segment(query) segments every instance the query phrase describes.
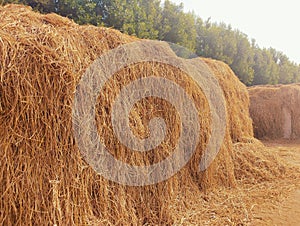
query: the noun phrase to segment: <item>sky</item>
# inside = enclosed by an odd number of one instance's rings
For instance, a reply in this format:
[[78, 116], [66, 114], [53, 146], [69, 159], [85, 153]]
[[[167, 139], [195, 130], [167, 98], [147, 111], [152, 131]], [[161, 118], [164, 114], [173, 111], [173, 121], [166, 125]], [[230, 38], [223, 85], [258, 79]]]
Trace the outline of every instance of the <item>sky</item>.
[[211, 17], [211, 22], [224, 22], [231, 25], [233, 29], [237, 29], [248, 35], [249, 39], [255, 38], [256, 42], [261, 48], [265, 47], [267, 48], [271, 47], [286, 54], [290, 60], [300, 65], [300, 0], [239, 0], [170, 0], [173, 2], [178, 4], [182, 2], [184, 5], [186, 11], [194, 11], [195, 14], [201, 17], [204, 21], [210, 17]]

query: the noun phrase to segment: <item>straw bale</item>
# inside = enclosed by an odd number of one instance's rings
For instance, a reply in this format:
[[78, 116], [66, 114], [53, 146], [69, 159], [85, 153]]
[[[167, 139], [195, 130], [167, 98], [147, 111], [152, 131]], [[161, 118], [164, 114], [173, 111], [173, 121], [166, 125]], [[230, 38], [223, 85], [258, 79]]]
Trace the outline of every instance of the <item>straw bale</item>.
[[[235, 186], [232, 140], [236, 141], [253, 134], [247, 116], [247, 96], [242, 85], [226, 65], [212, 60], [204, 60], [208, 66], [218, 78], [224, 91], [228, 114], [225, 138], [218, 156], [205, 172], [199, 172], [199, 163], [210, 136], [211, 123], [208, 103], [202, 91], [189, 76], [176, 68], [158, 63], [142, 63], [130, 66], [118, 72], [106, 85], [104, 90], [99, 96], [97, 122], [99, 134], [115, 157], [132, 164], [141, 165], [159, 161], [170, 154], [178, 136], [178, 129], [172, 129], [165, 142], [158, 151], [143, 155], [131, 152], [114, 139], [108, 118], [99, 117], [105, 111], [109, 112], [110, 103], [118, 93], [122, 86], [137, 78], [140, 74], [150, 72], [159, 76], [164, 73], [170, 79], [181, 85], [193, 99], [197, 108], [201, 125], [200, 141], [192, 158], [182, 170], [166, 181], [153, 185], [141, 187], [130, 187], [112, 182], [97, 174], [84, 160], [76, 144], [72, 130], [72, 110], [74, 94], [78, 82], [89, 65], [102, 54], [121, 45], [138, 40], [112, 29], [90, 26], [79, 26], [70, 20], [54, 14], [42, 15], [33, 11], [28, 7], [16, 5], [7, 5], [0, 8], [0, 168], [0, 184], [1, 204], [0, 223], [6, 225], [96, 225], [144, 225], [171, 224], [176, 217], [171, 216], [172, 203], [176, 198], [176, 194], [185, 193], [185, 189], [189, 190], [188, 194], [194, 194], [220, 186]], [[170, 104], [160, 99], [151, 98], [137, 104], [131, 114], [130, 121], [133, 132], [138, 136], [143, 137], [147, 135], [147, 123], [152, 116], [165, 117], [167, 125], [177, 125], [178, 116]], [[186, 199], [193, 199], [194, 195], [187, 195]], [[158, 106], [157, 111], [149, 111]], [[181, 206], [186, 206], [183, 200]]]
[[219, 81], [219, 83], [223, 90], [227, 105], [228, 119], [229, 121], [230, 133], [233, 143], [238, 142], [253, 137], [253, 132], [252, 121], [249, 114], [249, 107], [250, 103], [249, 96], [246, 86], [240, 82], [238, 78], [230, 68], [228, 65], [220, 61], [209, 59], [201, 59], [208, 65], [215, 75]]
[[291, 84], [289, 85], [277, 85], [273, 86], [269, 85], [265, 86], [259, 86], [249, 87], [249, 93], [251, 102], [250, 107], [250, 114], [253, 120], [253, 124], [255, 136], [260, 139], [278, 139], [282, 138], [287, 139], [298, 139], [300, 136], [300, 111], [299, 107], [300, 101], [300, 84]]

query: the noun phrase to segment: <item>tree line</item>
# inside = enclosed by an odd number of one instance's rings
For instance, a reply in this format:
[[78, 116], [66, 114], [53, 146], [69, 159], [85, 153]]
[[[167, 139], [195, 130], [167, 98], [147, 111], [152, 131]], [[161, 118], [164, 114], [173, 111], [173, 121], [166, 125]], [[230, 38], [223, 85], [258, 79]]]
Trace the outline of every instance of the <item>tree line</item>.
[[298, 82], [300, 81], [300, 65], [293, 62], [283, 53], [272, 48], [260, 48], [254, 39], [249, 40], [248, 36], [240, 31], [224, 23], [212, 23], [209, 18], [206, 22], [192, 12], [185, 13], [183, 4], [176, 4], [168, 0], [163, 1], [159, 0], [0, 0], [1, 4], [12, 3], [18, 3], [29, 5], [35, 10], [46, 13], [54, 12], [60, 15], [68, 17], [80, 24], [92, 24], [98, 26], [112, 27], [119, 30], [124, 33], [142, 38], [151, 39], [157, 39], [171, 42], [186, 47], [200, 56], [220, 60], [228, 64], [243, 83], [247, 85], [270, 84], [284, 84]]

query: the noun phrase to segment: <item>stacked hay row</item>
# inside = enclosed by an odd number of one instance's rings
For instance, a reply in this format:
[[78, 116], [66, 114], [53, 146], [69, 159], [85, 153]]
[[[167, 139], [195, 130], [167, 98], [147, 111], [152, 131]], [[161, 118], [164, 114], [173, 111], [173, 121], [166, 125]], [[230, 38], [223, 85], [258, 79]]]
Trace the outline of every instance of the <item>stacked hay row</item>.
[[222, 62], [214, 60], [208, 59], [203, 58], [202, 60], [208, 65], [215, 75], [219, 81], [220, 85], [224, 91], [224, 95], [226, 100], [227, 106], [229, 124], [231, 137], [233, 142], [240, 142], [248, 138], [253, 137], [252, 121], [249, 115], [249, 107], [250, 103], [249, 96], [246, 86], [240, 82], [238, 78], [230, 68], [229, 66]]
[[300, 112], [299, 108], [300, 104], [300, 84], [292, 84], [290, 85], [261, 86], [249, 87], [249, 93], [251, 102], [250, 107], [250, 114], [253, 120], [253, 124], [254, 128], [255, 136], [260, 139], [278, 139], [282, 138], [289, 139], [296, 139], [300, 137]]
[[[222, 63], [206, 59], [205, 61], [219, 80], [226, 98], [228, 115], [225, 139], [217, 157], [211, 166], [204, 172], [199, 172], [198, 165], [209, 138], [211, 126], [208, 103], [200, 88], [185, 73], [171, 66], [151, 63], [136, 64], [119, 71], [107, 84], [99, 96], [98, 114], [102, 116], [110, 112], [111, 103], [122, 87], [140, 76], [159, 76], [163, 75], [181, 85], [194, 102], [199, 113], [199, 120], [201, 124], [201, 136], [195, 154], [185, 167], [169, 180], [154, 185], [142, 187], [130, 187], [114, 183], [96, 174], [83, 159], [76, 144], [72, 130], [72, 111], [74, 92], [79, 81], [88, 66], [102, 54], [120, 45], [137, 40], [114, 30], [89, 26], [80, 26], [67, 19], [53, 14], [41, 15], [24, 6], [8, 5], [0, 8], [0, 145], [0, 184], [1, 204], [0, 223], [6, 225], [37, 225], [54, 224], [65, 225], [110, 224], [114, 225], [171, 224], [176, 217], [171, 214], [172, 203], [177, 194], [185, 193], [186, 188], [190, 191], [185, 199], [193, 199], [199, 190], [222, 186], [235, 186], [234, 169], [232, 159], [232, 140], [237, 141], [252, 135], [252, 127], [247, 112], [248, 98], [245, 87], [241, 84], [228, 67]], [[121, 160], [131, 164], [144, 165], [159, 161], [169, 155], [175, 145], [179, 130], [171, 126], [166, 141], [155, 151], [144, 155], [132, 152], [120, 144], [112, 134], [112, 128], [109, 117], [96, 117], [100, 136], [104, 141], [112, 155]], [[147, 133], [147, 124], [150, 118], [157, 116], [163, 117], [168, 125], [177, 125], [178, 118], [170, 104], [159, 99], [150, 99], [136, 105], [130, 117], [132, 130], [137, 136], [145, 137]]]

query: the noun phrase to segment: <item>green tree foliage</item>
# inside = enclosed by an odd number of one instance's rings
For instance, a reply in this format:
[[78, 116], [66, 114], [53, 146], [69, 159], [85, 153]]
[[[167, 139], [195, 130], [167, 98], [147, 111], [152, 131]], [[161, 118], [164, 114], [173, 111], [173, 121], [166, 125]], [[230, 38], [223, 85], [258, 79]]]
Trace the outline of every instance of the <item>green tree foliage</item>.
[[262, 49], [256, 44], [254, 39], [249, 41], [248, 37], [238, 30], [233, 30], [230, 25], [222, 23], [211, 23], [209, 19], [205, 21], [191, 13], [185, 13], [183, 10], [183, 4], [177, 5], [168, 0], [163, 1], [159, 0], [0, 0], [0, 4], [13, 3], [17, 3], [29, 5], [34, 9], [44, 13], [55, 12], [63, 16], [69, 17], [79, 24], [85, 24], [102, 25], [120, 30], [121, 32], [141, 38], [154, 39], [158, 39], [171, 42], [185, 47], [195, 52], [200, 56], [212, 58], [223, 61], [230, 66], [242, 82], [247, 85], [270, 84], [300, 82], [300, 65], [290, 61], [286, 55], [272, 48], [266, 49]]
[[279, 55], [279, 83], [286, 84], [294, 82], [298, 82], [300, 78], [299, 73], [299, 66], [292, 62], [290, 62], [287, 56], [281, 53]]
[[124, 25], [126, 28], [126, 25], [132, 16], [132, 9], [130, 9], [131, 6], [127, 5], [127, 1], [125, 0], [112, 0], [114, 1], [106, 0], [102, 0], [101, 3], [101, 12], [103, 17], [103, 21], [106, 26], [110, 27], [114, 27], [115, 29], [122, 30], [123, 30]]
[[239, 77], [241, 81], [247, 85], [251, 85], [253, 80], [254, 75], [254, 71], [252, 67], [254, 62], [253, 61], [253, 51], [246, 35], [237, 31], [236, 32], [237, 52], [237, 53], [234, 57], [233, 64], [232, 62], [231, 66], [233, 70]]
[[223, 23], [219, 24], [211, 24], [209, 19], [205, 22], [198, 18], [196, 25], [197, 29], [197, 54], [206, 57], [217, 59], [223, 61], [228, 64], [239, 77], [241, 81], [248, 85], [251, 85], [254, 75], [254, 71], [252, 67], [253, 63], [253, 50], [250, 44], [246, 35], [242, 33], [237, 30], [233, 31], [231, 27]]
[[160, 1], [156, 0], [102, 0], [100, 6], [101, 4], [101, 10], [103, 17], [103, 22], [106, 26], [115, 28], [127, 34], [136, 36], [142, 38], [157, 39], [159, 33], [157, 28], [161, 17]]
[[254, 63], [253, 67], [255, 76], [254, 75], [253, 85], [262, 84], [277, 84], [279, 80], [279, 66], [277, 63], [276, 56], [272, 54], [278, 54], [272, 49], [261, 49], [257, 47], [255, 47], [254, 52]]
[[195, 50], [196, 44], [196, 37], [195, 16], [190, 13], [183, 13], [183, 4], [177, 5], [173, 3], [168, 0], [165, 0], [162, 12], [162, 17], [161, 22], [159, 28], [159, 39], [175, 43], [176, 44], [184, 46], [191, 50]]
[[161, 12], [162, 10], [160, 6], [160, 1], [158, 0], [139, 0], [138, 2], [136, 14], [135, 16], [136, 26], [135, 31], [136, 29], [136, 36], [142, 38], [153, 39], [157, 39], [159, 34], [158, 26], [159, 26], [161, 19], [162, 14]]
[[17, 3], [31, 6], [35, 10], [39, 11], [43, 13], [49, 13], [54, 12], [60, 15], [71, 18], [75, 21], [80, 24], [86, 24], [101, 25], [101, 15], [99, 9], [99, 0], [4, 0], [3, 3]]

